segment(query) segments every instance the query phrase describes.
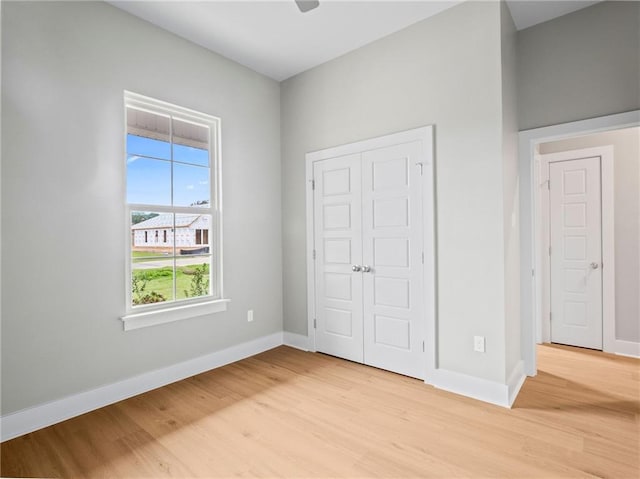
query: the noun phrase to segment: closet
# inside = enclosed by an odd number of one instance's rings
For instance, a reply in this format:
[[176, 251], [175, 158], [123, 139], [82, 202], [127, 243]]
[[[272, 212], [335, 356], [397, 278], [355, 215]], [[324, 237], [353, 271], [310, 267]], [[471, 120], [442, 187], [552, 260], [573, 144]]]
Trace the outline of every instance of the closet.
[[[418, 378], [425, 379], [426, 363], [425, 357], [427, 329], [426, 313], [432, 309], [432, 295], [426, 291], [434, 286], [429, 279], [433, 272], [432, 251], [425, 251], [425, 242], [432, 249], [433, 221], [431, 128], [424, 128], [312, 153], [307, 156], [311, 179], [311, 198], [312, 246], [310, 294], [314, 345], [316, 351]], [[425, 265], [425, 254], [429, 254], [429, 261]]]

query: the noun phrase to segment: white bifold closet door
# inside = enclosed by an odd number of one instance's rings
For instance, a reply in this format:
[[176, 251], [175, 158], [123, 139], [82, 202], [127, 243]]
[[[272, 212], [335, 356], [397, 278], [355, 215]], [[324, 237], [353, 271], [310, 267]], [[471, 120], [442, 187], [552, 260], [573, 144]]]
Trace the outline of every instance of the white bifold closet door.
[[315, 162], [314, 167], [314, 231], [316, 250], [315, 282], [316, 286], [316, 350], [417, 378], [425, 377], [424, 352], [423, 275], [422, 226], [422, 166], [419, 162], [421, 143], [416, 141]]

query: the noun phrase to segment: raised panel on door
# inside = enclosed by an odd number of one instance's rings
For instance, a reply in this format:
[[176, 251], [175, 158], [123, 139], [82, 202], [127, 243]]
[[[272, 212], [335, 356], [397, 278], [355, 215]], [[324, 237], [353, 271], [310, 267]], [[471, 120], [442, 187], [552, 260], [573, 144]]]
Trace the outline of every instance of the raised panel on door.
[[316, 350], [322, 352], [354, 361], [363, 362], [362, 287], [362, 274], [352, 272], [352, 264], [361, 264], [361, 161], [360, 154], [320, 161], [314, 164], [315, 189], [314, 194], [314, 215], [316, 262], [315, 266], [316, 296]]
[[418, 378], [425, 378], [425, 363], [423, 359], [424, 323], [422, 297], [422, 224], [421, 169], [417, 164], [421, 161], [421, 143], [417, 141], [365, 152], [362, 156], [362, 180], [363, 263], [371, 268], [369, 272], [363, 273], [364, 360], [367, 364]]
[[601, 190], [600, 157], [550, 163], [550, 236], [551, 254], [550, 258], [551, 278], [550, 282], [551, 296], [551, 342], [597, 349], [602, 349], [602, 326], [601, 217]]

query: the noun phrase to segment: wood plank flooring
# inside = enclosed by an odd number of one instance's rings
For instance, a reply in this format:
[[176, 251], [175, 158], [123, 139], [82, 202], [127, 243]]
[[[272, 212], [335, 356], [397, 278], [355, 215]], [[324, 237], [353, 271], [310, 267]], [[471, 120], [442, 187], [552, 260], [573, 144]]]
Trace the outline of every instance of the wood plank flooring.
[[539, 376], [527, 379], [512, 411], [435, 389], [419, 381], [327, 356], [281, 347], [219, 369], [211, 371], [1, 444], [1, 474], [5, 477], [417, 477], [506, 477], [531, 478], [582, 477], [640, 478], [640, 364], [638, 360], [568, 347], [545, 345], [539, 347]]

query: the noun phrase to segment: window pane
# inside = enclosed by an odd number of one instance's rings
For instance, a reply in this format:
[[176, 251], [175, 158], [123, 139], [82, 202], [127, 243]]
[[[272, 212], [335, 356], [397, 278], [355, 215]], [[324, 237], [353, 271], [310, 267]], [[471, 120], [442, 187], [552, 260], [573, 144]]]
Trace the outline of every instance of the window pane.
[[169, 256], [174, 254], [173, 246], [174, 242], [173, 213], [166, 213], [134, 211], [131, 215], [131, 237], [132, 257], [134, 262], [147, 258]]
[[133, 156], [127, 158], [127, 201], [130, 203], [137, 203], [159, 205], [171, 205], [171, 163], [164, 161], [147, 159]]
[[176, 161], [203, 166], [209, 166], [209, 128], [205, 126], [195, 124], [177, 119], [173, 119], [172, 129], [173, 135], [173, 159]]
[[202, 256], [194, 255], [176, 257], [176, 293], [177, 299], [181, 299], [204, 296], [211, 294], [210, 274], [211, 256], [209, 255]]
[[208, 150], [196, 148], [177, 144], [173, 144], [173, 157], [174, 161], [209, 167], [209, 154]]
[[143, 156], [169, 160], [171, 159], [171, 146], [169, 142], [128, 134], [127, 137], [127, 156], [128, 160], [132, 157], [140, 155]]
[[176, 206], [193, 206], [204, 205], [208, 206], [210, 202], [209, 168], [173, 163], [173, 169], [174, 175], [173, 204]]
[[130, 107], [127, 107], [127, 151], [128, 155], [141, 155], [170, 160], [170, 119], [167, 115], [163, 115]]
[[174, 276], [173, 257], [165, 258], [143, 259], [136, 261], [132, 264], [132, 280], [131, 284], [132, 298], [132, 305], [136, 306], [164, 302], [173, 300], [173, 282]]

